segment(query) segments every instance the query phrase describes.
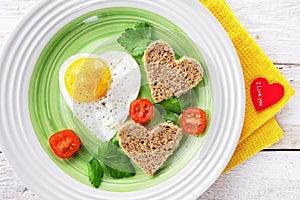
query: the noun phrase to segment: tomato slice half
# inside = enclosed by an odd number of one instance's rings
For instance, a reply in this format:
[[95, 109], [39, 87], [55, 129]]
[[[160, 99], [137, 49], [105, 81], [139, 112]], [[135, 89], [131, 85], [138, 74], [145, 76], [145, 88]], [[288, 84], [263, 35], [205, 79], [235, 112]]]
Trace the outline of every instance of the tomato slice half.
[[79, 150], [80, 146], [80, 140], [75, 133], [71, 130], [62, 130], [52, 135], [49, 139], [50, 146], [53, 151], [58, 157], [63, 158], [68, 158], [70, 157]]
[[180, 121], [181, 127], [185, 133], [190, 134], [200, 134], [205, 130], [207, 122], [206, 119], [206, 115], [204, 111], [202, 109], [198, 108], [187, 108], [182, 114]]
[[138, 99], [132, 102], [131, 101], [130, 107], [129, 114], [132, 119], [133, 120], [138, 123], [144, 123], [150, 121], [153, 116], [154, 112], [153, 105], [149, 100], [145, 99]]

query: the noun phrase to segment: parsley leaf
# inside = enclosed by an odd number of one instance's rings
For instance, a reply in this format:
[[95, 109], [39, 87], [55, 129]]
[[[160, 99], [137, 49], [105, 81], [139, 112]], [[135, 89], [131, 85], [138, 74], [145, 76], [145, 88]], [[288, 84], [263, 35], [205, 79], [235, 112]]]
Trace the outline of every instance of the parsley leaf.
[[101, 162], [105, 165], [111, 177], [116, 179], [133, 176], [135, 175], [135, 170], [133, 166], [130, 161], [130, 159], [127, 155], [111, 142], [105, 142], [100, 145], [98, 152], [98, 157]]
[[152, 27], [149, 25], [145, 23], [139, 23], [133, 28], [126, 29], [125, 31], [117, 40], [119, 44], [129, 51], [132, 56], [138, 56], [143, 54], [148, 45], [152, 42], [151, 38], [152, 32]]
[[104, 177], [104, 172], [99, 162], [96, 158], [94, 158], [88, 163], [87, 168], [88, 166], [88, 173], [89, 179], [92, 185], [96, 188], [98, 188], [100, 185], [102, 181], [103, 175]]

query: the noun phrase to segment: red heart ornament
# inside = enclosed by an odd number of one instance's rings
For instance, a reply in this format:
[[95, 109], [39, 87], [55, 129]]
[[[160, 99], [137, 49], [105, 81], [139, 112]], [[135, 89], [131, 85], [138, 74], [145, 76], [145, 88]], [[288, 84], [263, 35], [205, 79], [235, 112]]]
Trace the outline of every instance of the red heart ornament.
[[267, 80], [264, 78], [260, 77], [256, 79], [251, 83], [251, 85], [250, 90], [253, 103], [256, 110], [259, 111], [263, 110], [275, 104], [276, 103], [283, 97], [284, 93], [284, 88], [281, 84], [277, 83], [269, 84]]

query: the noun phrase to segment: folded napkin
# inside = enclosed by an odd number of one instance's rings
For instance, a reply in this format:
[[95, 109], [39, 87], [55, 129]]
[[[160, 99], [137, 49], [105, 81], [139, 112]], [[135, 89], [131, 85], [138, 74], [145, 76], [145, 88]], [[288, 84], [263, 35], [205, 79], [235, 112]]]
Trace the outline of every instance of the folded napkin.
[[[280, 140], [283, 136], [282, 131], [277, 122], [274, 116], [287, 102], [291, 96], [293, 96], [295, 92], [287, 81], [264, 53], [239, 22], [224, 0], [199, 0], [219, 21], [227, 32], [235, 47], [241, 63], [244, 75], [246, 95], [246, 110], [244, 124], [238, 146], [231, 160], [224, 171], [225, 172], [231, 169], [247, 159], [256, 153]], [[271, 105], [265, 105], [259, 100], [263, 94], [266, 102], [268, 97], [269, 99], [280, 98], [277, 102]], [[261, 79], [256, 82], [253, 82], [258, 78], [264, 78], [269, 83], [263, 85], [271, 88], [265, 89], [265, 93], [261, 94]], [[274, 94], [275, 92], [267, 93], [267, 89], [277, 90], [276, 89], [283, 91], [282, 96], [278, 97]], [[266, 106], [261, 109], [260, 106]], [[272, 88], [269, 86], [273, 84]], [[257, 85], [252, 85], [253, 83]], [[254, 90], [253, 92], [250, 88]]]

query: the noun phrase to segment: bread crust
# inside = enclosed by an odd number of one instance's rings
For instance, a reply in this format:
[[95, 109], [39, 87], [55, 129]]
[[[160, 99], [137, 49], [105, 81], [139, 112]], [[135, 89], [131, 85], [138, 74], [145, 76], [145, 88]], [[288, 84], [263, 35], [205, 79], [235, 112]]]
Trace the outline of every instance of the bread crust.
[[155, 102], [160, 102], [173, 96], [179, 97], [181, 95], [194, 87], [202, 80], [203, 74], [203, 69], [200, 63], [196, 60], [185, 56], [178, 60], [175, 59], [175, 55], [173, 49], [169, 44], [162, 40], [158, 40], [151, 43], [147, 48], [144, 53], [143, 60], [149, 83], [152, 97]]
[[162, 123], [155, 127], [148, 129], [141, 125], [130, 121], [124, 124], [119, 131], [118, 134], [119, 143], [123, 150], [147, 175], [152, 176], [165, 162], [170, 155], [172, 155], [175, 150], [179, 145], [182, 138], [182, 134], [180, 128], [172, 123], [168, 122]]

